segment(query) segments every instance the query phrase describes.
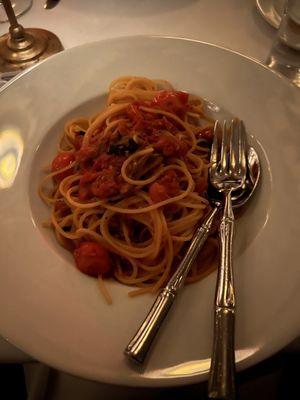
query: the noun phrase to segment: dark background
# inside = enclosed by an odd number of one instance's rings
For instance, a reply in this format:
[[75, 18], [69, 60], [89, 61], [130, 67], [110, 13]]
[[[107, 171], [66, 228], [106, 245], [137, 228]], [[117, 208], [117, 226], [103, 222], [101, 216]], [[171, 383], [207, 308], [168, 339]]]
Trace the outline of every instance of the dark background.
[[[299, 399], [300, 363], [300, 353], [296, 352], [292, 352], [282, 351], [253, 367], [241, 372], [237, 375], [238, 399], [243, 400], [286, 400]], [[54, 370], [50, 370], [49, 377], [45, 389], [45, 395], [41, 399], [48, 400], [75, 399], [74, 400], [90, 398], [88, 391], [89, 385], [94, 385], [93, 390], [93, 399], [114, 400], [133, 400], [137, 399], [142, 400], [197, 399], [206, 399], [206, 383], [199, 384], [182, 387], [158, 389], [144, 389], [124, 388], [101, 384], [103, 391], [100, 387], [95, 391], [95, 387], [96, 383], [83, 381], [83, 391], [77, 392], [76, 399], [70, 394], [70, 398], [66, 391], [66, 387], [63, 388], [61, 382], [61, 374]], [[27, 399], [27, 391], [23, 366], [20, 364], [2, 364], [0, 367], [0, 377], [1, 399], [23, 400]], [[79, 379], [69, 376], [68, 384], [72, 386], [72, 380], [76, 381]], [[35, 396], [33, 400], [39, 400]]]

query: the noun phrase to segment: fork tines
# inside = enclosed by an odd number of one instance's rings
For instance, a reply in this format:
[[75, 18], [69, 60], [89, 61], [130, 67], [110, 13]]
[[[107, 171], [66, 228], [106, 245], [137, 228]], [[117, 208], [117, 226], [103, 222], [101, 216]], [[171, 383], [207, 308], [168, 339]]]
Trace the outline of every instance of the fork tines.
[[[211, 164], [211, 172], [216, 172], [226, 178], [230, 175], [236, 179], [242, 178], [246, 172], [246, 150], [247, 148], [245, 127], [243, 121], [236, 118], [231, 121], [229, 128], [226, 120], [223, 122], [222, 129], [219, 121], [215, 121], [214, 132], [214, 138], [211, 150], [211, 156], [210, 160]], [[219, 137], [221, 131], [221, 138]]]

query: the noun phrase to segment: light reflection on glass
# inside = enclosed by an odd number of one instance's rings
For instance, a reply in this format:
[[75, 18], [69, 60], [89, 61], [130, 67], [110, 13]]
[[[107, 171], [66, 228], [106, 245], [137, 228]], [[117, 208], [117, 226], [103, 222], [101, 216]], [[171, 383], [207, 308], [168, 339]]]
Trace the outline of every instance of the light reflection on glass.
[[24, 144], [21, 136], [20, 131], [14, 128], [7, 128], [7, 129], [0, 131], [0, 189], [8, 188], [12, 186], [16, 176], [20, 163], [23, 154]]

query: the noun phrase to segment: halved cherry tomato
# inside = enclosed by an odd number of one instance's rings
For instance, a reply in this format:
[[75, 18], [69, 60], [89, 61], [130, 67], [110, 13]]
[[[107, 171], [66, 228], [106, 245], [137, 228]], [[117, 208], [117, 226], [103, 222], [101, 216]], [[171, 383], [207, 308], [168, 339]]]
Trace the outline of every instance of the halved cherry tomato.
[[163, 134], [158, 137], [158, 139], [156, 143], [155, 142], [154, 148], [161, 151], [163, 155], [167, 157], [178, 156], [182, 156], [186, 154], [189, 149], [189, 145], [184, 141], [179, 139], [174, 136], [167, 134]]
[[168, 170], [161, 179], [151, 185], [149, 189], [149, 193], [151, 200], [155, 203], [161, 202], [179, 194], [180, 188], [177, 175], [174, 170]]
[[79, 184], [78, 196], [81, 201], [84, 201], [90, 199], [93, 195], [92, 191], [91, 190], [91, 183], [97, 178], [98, 174], [94, 172], [93, 172], [88, 171], [84, 173], [80, 179]]
[[93, 166], [93, 170], [96, 171], [100, 171], [104, 169], [111, 168], [113, 168], [119, 171], [121, 169], [122, 165], [125, 160], [125, 157], [123, 156], [114, 155], [110, 155], [106, 153], [102, 153], [96, 160]]
[[213, 126], [209, 126], [200, 130], [199, 133], [200, 137], [206, 140], [210, 143], [213, 141], [213, 130], [214, 130]]
[[170, 111], [180, 115], [186, 108], [186, 107], [188, 100], [189, 94], [184, 92], [176, 91], [160, 91], [154, 98], [152, 105], [154, 106], [158, 106], [163, 109], [167, 111]]
[[196, 182], [195, 191], [199, 193], [199, 194], [203, 194], [203, 192], [205, 192], [208, 186], [208, 184], [207, 179], [203, 178], [201, 178], [197, 184]]
[[118, 194], [119, 192], [120, 185], [117, 183], [115, 173], [113, 169], [105, 169], [100, 172], [99, 172], [97, 177], [95, 181], [91, 184], [91, 190], [94, 196], [95, 196], [101, 199], [107, 199]]
[[76, 159], [80, 162], [85, 162], [88, 160], [95, 158], [97, 155], [97, 150], [95, 147], [91, 146], [87, 145], [89, 146], [84, 146], [80, 148], [81, 149], [76, 152]]
[[104, 274], [108, 273], [111, 267], [111, 263], [108, 251], [102, 246], [98, 243], [90, 241], [87, 241], [80, 243], [78, 248], [74, 250], [74, 256], [77, 268], [82, 272], [90, 276], [96, 277]]
[[151, 199], [154, 203], [158, 203], [168, 199], [169, 197], [166, 187], [157, 182], [156, 182], [152, 184], [149, 189], [149, 194]]
[[166, 189], [169, 196], [175, 196], [179, 193], [180, 189], [178, 178], [178, 177], [175, 171], [173, 170], [168, 170], [162, 177], [159, 181], [159, 184], [163, 185]]
[[[62, 152], [57, 155], [52, 162], [52, 171], [55, 172], [60, 170], [70, 165], [75, 159], [73, 153], [66, 152]], [[73, 168], [70, 168], [54, 176], [53, 179], [58, 182], [62, 181], [64, 178], [72, 174], [73, 174]]]

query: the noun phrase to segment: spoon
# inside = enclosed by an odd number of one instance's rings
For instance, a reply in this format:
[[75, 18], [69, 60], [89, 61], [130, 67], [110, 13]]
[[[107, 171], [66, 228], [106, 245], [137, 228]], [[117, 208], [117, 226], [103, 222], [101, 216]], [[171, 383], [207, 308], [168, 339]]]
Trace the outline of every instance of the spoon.
[[[258, 183], [260, 175], [260, 165], [258, 156], [253, 147], [249, 147], [247, 154], [247, 176], [244, 184], [241, 189], [234, 191], [232, 195], [232, 202], [233, 208], [239, 208], [245, 204], [253, 194]], [[222, 196], [220, 192], [215, 189], [212, 185], [209, 185], [207, 192], [210, 203], [217, 207], [222, 200]]]
[[[197, 230], [182, 261], [174, 274], [166, 286], [157, 297], [147, 316], [136, 333], [127, 346], [124, 353], [128, 358], [142, 364], [150, 348], [151, 344], [170, 309], [176, 296], [183, 285], [190, 269], [204, 244], [209, 234], [213, 221], [221, 206], [222, 202], [218, 192], [209, 187], [208, 192], [208, 196], [213, 207], [206, 218], [204, 222]], [[250, 147], [247, 153], [247, 177], [244, 186], [239, 190], [232, 194], [232, 199], [233, 207], [236, 208], [243, 206], [252, 196], [257, 186], [261, 172], [260, 167], [259, 158], [254, 148]]]

